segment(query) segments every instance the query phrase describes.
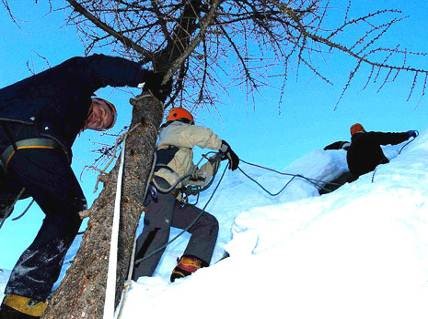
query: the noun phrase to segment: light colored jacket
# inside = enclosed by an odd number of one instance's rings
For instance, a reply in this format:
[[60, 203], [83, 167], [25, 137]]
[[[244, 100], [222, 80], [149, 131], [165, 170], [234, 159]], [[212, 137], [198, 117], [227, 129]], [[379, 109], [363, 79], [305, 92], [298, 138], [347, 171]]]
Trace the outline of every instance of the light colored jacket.
[[[163, 178], [171, 185], [175, 185], [181, 177], [194, 173], [196, 167], [193, 162], [193, 153], [192, 148], [195, 146], [216, 150], [220, 149], [223, 141], [210, 129], [204, 127], [187, 124], [179, 121], [175, 121], [160, 129], [157, 148], [158, 149], [168, 148], [170, 145], [178, 147], [178, 149], [171, 161], [166, 165], [171, 169], [165, 168], [161, 168], [155, 172], [155, 175]], [[183, 183], [178, 183], [177, 188], [181, 187]], [[185, 185], [186, 181], [183, 182]]]

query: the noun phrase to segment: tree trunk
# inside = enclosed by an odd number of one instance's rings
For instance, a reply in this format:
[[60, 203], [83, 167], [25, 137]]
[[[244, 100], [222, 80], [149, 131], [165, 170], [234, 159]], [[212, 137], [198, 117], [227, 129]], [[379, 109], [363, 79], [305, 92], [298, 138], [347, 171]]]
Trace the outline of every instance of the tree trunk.
[[[43, 318], [48, 319], [55, 319], [88, 318], [95, 319], [102, 318], [105, 295], [112, 223], [117, 176], [120, 160], [115, 166], [106, 179], [103, 191], [90, 209], [90, 221], [77, 255], [65, 278], [49, 303], [49, 306]], [[149, 95], [145, 95], [135, 99], [131, 99], [131, 103], [134, 107], [131, 128], [136, 128], [127, 136], [121, 206], [121, 212], [117, 276], [116, 305], [127, 277], [136, 229], [143, 208], [144, 192], [151, 167], [157, 135], [157, 131], [162, 119], [163, 110], [162, 105], [157, 99]]]

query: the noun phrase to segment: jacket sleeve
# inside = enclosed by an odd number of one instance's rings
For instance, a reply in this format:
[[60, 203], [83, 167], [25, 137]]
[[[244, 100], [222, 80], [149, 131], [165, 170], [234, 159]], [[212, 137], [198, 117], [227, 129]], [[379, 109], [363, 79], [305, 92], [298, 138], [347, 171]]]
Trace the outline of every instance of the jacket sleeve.
[[405, 141], [409, 138], [408, 134], [405, 132], [396, 133], [388, 132], [368, 132], [369, 137], [381, 145], [389, 145], [387, 144], [395, 145]]
[[106, 86], [111, 86], [115, 87], [128, 86], [136, 87], [140, 83], [144, 81], [148, 71], [142, 68], [141, 64], [118, 57], [113, 57], [100, 54], [96, 54], [86, 57], [76, 57], [68, 60], [67, 66], [70, 72], [74, 73], [76, 78], [84, 85], [93, 91]]
[[165, 141], [166, 144], [174, 145], [178, 147], [193, 148], [194, 146], [198, 146], [202, 148], [207, 148], [217, 150], [221, 148], [222, 141], [211, 129], [199, 126], [193, 125], [184, 125], [179, 127], [178, 127], [168, 135], [168, 137]]
[[345, 149], [349, 148], [350, 142], [346, 141], [336, 141], [338, 142], [334, 142], [324, 147], [323, 150], [336, 150]]

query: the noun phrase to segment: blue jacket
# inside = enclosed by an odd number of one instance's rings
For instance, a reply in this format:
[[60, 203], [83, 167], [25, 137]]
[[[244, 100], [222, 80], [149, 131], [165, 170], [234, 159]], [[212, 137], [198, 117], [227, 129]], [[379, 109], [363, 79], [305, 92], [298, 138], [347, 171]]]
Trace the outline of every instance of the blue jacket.
[[87, 117], [91, 101], [91, 97], [97, 89], [107, 86], [119, 87], [124, 86], [136, 86], [140, 83], [145, 81], [148, 71], [143, 69], [140, 64], [118, 57], [112, 57], [99, 54], [95, 54], [87, 57], [74, 57], [54, 67], [4, 88], [0, 89], [0, 125], [2, 121], [34, 125], [41, 130], [43, 136], [50, 137], [60, 142], [71, 155], [71, 147], [76, 137], [81, 130]]

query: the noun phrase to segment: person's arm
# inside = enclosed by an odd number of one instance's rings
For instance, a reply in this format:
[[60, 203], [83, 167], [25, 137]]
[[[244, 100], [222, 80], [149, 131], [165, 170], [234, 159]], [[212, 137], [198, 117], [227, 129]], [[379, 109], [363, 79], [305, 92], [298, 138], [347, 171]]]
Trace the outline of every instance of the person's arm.
[[152, 72], [145, 69], [138, 63], [122, 58], [103, 55], [101, 54], [95, 54], [87, 57], [75, 58], [74, 57], [76, 66], [81, 75], [84, 80], [91, 82], [98, 88], [108, 86], [118, 87], [125, 86], [137, 87], [138, 84], [144, 82], [146, 77], [152, 73]]
[[342, 149], [347, 150], [349, 148], [350, 142], [346, 141], [336, 141], [338, 142], [334, 142], [324, 147], [323, 150], [338, 150]]
[[376, 141], [378, 144], [383, 145], [389, 145], [387, 144], [395, 145], [401, 143], [405, 141], [410, 137], [408, 132], [401, 132], [397, 133], [389, 132], [366, 132], [367, 136], [372, 139]]
[[222, 141], [211, 129], [200, 126], [194, 125], [181, 125], [173, 129], [174, 131], [168, 134], [169, 137], [167, 143], [180, 147], [192, 148], [198, 146], [202, 148], [206, 148], [214, 150], [219, 150], [221, 147]]
[[162, 75], [143, 68], [140, 64], [120, 57], [114, 57], [101, 54], [96, 54], [86, 57], [76, 57], [69, 60], [63, 64], [64, 70], [73, 74], [73, 77], [79, 80], [81, 84], [85, 86], [92, 91], [94, 91], [105, 86], [120, 87], [126, 86], [137, 87], [139, 83], [146, 82], [145, 87], [150, 89], [156, 95], [161, 87]]
[[195, 146], [221, 151], [229, 161], [231, 170], [235, 170], [239, 164], [239, 158], [234, 152], [228, 143], [218, 137], [211, 129], [199, 126], [193, 125], [182, 125], [175, 128], [171, 128], [175, 131], [168, 133], [169, 139], [162, 142], [180, 147], [192, 148]]

